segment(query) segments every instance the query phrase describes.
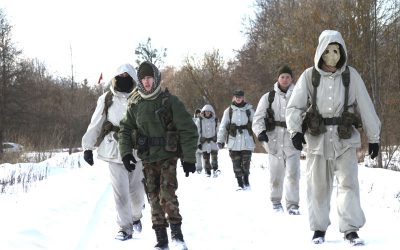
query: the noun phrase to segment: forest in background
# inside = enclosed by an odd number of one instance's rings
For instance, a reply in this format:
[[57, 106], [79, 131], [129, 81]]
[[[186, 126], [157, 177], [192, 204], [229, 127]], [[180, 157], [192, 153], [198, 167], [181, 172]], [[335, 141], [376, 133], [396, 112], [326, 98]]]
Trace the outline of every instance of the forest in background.
[[[254, 0], [255, 15], [253, 19], [246, 20], [242, 27], [247, 40], [236, 53], [236, 57], [226, 62], [217, 49], [205, 53], [200, 59], [189, 55], [181, 68], [166, 65], [162, 67], [163, 85], [182, 100], [190, 113], [206, 104], [213, 105], [220, 120], [224, 110], [230, 104], [233, 90], [240, 88], [245, 91], [246, 100], [256, 108], [259, 98], [271, 89], [276, 80], [277, 69], [283, 64], [287, 64], [293, 69], [295, 81], [305, 69], [313, 65], [313, 60], [320, 33], [324, 30], [331, 29], [340, 31], [345, 41], [348, 52], [348, 63], [359, 71], [366, 85], [382, 123], [381, 142], [381, 150], [386, 152], [385, 156], [378, 155], [378, 167], [388, 168], [391, 156], [397, 151], [400, 144], [400, 133], [396, 125], [400, 115], [400, 0]], [[8, 23], [6, 15], [0, 8], [0, 141], [13, 141], [24, 145], [26, 149], [39, 151], [55, 148], [69, 148], [70, 152], [81, 144], [81, 138], [85, 131], [95, 107], [98, 96], [103, 93], [103, 89], [94, 86], [86, 81], [76, 83], [73, 78], [63, 78], [49, 74], [45, 64], [35, 59], [25, 59], [22, 52], [13, 45], [12, 34], [12, 25]], [[146, 45], [151, 47], [150, 38], [147, 43], [132, 46], [132, 59], [149, 60], [158, 63], [167, 55], [166, 51], [145, 50]], [[0, 162], [4, 161], [0, 142]], [[367, 145], [365, 137], [363, 145]]]

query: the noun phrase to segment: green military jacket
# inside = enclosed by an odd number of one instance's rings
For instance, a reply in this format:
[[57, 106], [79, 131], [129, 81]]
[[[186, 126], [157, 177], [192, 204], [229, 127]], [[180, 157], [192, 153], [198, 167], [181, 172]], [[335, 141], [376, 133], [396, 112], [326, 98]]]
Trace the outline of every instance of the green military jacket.
[[[119, 141], [119, 147], [122, 157], [132, 152], [135, 143], [132, 138], [132, 133], [135, 129], [141, 136], [152, 137], [166, 137], [166, 132], [156, 112], [158, 110], [162, 107], [162, 94], [161, 94], [153, 100], [144, 99], [137, 95], [134, 100], [130, 100], [129, 106], [126, 115], [120, 122]], [[191, 163], [196, 163], [195, 154], [197, 147], [198, 134], [196, 126], [193, 121], [190, 114], [186, 110], [182, 102], [175, 95], [170, 95], [169, 100], [172, 112], [173, 122], [179, 135], [179, 142], [181, 146], [182, 152], [181, 160]], [[171, 158], [177, 156], [177, 154], [173, 152], [169, 152], [165, 150], [165, 146], [160, 145], [158, 146], [150, 146], [147, 152], [138, 152], [138, 155], [141, 160], [145, 162], [154, 162]]]

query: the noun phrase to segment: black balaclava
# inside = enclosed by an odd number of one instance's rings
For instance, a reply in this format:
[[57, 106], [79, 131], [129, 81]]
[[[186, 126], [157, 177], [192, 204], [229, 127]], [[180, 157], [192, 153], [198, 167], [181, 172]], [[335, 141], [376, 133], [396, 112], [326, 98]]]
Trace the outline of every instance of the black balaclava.
[[134, 82], [132, 77], [129, 75], [125, 77], [117, 76], [115, 78], [115, 84], [114, 88], [116, 91], [128, 93], [132, 92], [134, 86]]

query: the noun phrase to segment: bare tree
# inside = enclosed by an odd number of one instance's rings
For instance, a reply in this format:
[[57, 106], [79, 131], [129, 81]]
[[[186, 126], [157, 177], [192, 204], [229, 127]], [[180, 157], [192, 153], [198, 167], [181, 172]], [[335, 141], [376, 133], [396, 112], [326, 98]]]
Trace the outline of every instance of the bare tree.
[[8, 109], [8, 101], [10, 97], [7, 95], [9, 91], [12, 87], [12, 83], [15, 72], [15, 68], [17, 57], [20, 53], [14, 46], [11, 39], [11, 32], [12, 28], [9, 24], [1, 8], [0, 10], [0, 161], [3, 156], [3, 148], [2, 146], [4, 138], [4, 131], [7, 126], [7, 117], [9, 117], [12, 112]]
[[149, 36], [146, 43], [139, 43], [138, 47], [135, 50], [135, 54], [138, 58], [136, 62], [138, 66], [144, 61], [148, 61], [159, 67], [164, 63], [164, 59], [167, 55], [167, 50], [166, 48], [156, 49], [153, 48], [151, 43], [151, 39]]

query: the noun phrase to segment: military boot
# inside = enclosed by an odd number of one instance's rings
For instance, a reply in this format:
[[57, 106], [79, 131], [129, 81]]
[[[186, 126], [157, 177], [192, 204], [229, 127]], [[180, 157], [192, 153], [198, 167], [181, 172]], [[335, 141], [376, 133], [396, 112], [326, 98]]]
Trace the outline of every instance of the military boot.
[[243, 182], [245, 187], [249, 187], [250, 186], [249, 183], [249, 175], [244, 175], [243, 178]]
[[237, 180], [239, 188], [242, 189], [244, 188], [243, 179], [242, 177], [237, 177]]
[[177, 246], [176, 248], [178, 248], [183, 250], [187, 250], [187, 247], [184, 241], [183, 236], [181, 229], [181, 223], [177, 223], [179, 224], [170, 224], [171, 230], [171, 237], [173, 244]]
[[159, 228], [155, 229], [155, 231], [157, 240], [157, 244], [155, 245], [154, 249], [161, 250], [167, 250], [169, 249], [168, 244], [168, 237], [166, 228]]

